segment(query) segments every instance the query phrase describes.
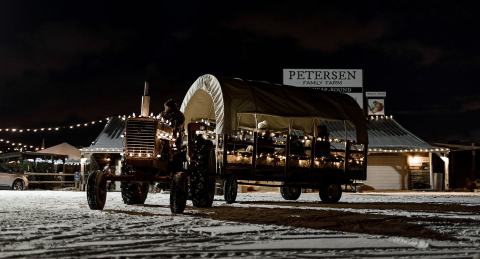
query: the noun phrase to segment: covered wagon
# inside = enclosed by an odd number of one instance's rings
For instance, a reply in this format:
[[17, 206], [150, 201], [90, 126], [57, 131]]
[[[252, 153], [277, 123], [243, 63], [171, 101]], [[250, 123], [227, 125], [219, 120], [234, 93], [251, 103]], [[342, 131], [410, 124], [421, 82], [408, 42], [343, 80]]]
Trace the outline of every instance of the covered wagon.
[[194, 161], [206, 161], [191, 167], [195, 170], [204, 170], [209, 172], [211, 182], [215, 179], [222, 181], [225, 200], [230, 203], [235, 201], [237, 193], [237, 184], [246, 184], [279, 186], [283, 197], [288, 200], [295, 200], [300, 196], [302, 188], [318, 189], [321, 200], [328, 203], [337, 202], [341, 197], [343, 184], [350, 184], [356, 180], [366, 180], [366, 173], [368, 136], [365, 116], [355, 100], [346, 94], [322, 91], [314, 89], [238, 79], [220, 78], [208, 74], [200, 77], [191, 86], [182, 102], [181, 109], [184, 113], [190, 158], [195, 157]]

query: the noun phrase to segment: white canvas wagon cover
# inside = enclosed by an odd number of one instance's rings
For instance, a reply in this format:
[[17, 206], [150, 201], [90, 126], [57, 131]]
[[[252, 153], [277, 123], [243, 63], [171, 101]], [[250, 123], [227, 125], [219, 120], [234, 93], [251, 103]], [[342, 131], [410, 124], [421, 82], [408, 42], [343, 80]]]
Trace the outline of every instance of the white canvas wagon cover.
[[243, 127], [255, 128], [259, 121], [267, 120], [269, 128], [301, 128], [311, 132], [315, 124], [322, 120], [343, 120], [351, 122], [356, 128], [356, 143], [368, 144], [368, 137], [366, 129], [366, 120], [362, 110], [354, 99], [344, 93], [326, 92], [308, 88], [290, 86], [238, 79], [217, 78], [209, 73], [198, 78], [191, 86], [183, 100], [181, 110], [185, 115], [186, 123], [200, 118], [210, 119], [216, 122], [216, 134], [230, 133], [234, 130]]

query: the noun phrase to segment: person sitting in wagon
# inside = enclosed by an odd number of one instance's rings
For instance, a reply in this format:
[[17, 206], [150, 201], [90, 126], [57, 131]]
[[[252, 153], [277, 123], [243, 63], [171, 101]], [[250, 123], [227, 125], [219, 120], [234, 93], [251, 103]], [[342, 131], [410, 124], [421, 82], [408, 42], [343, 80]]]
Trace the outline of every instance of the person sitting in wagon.
[[291, 135], [290, 136], [290, 155], [301, 157], [305, 155], [305, 151], [304, 144], [302, 141], [304, 138], [302, 135], [301, 131], [295, 130], [293, 130]]
[[258, 137], [257, 138], [257, 154], [266, 156], [266, 155], [270, 154], [270, 155], [274, 153], [274, 145], [273, 147], [274, 142], [269, 129], [268, 128], [268, 123], [267, 121], [263, 121], [259, 123], [258, 124], [258, 129], [263, 132], [259, 133]]
[[326, 157], [330, 155], [330, 144], [328, 128], [323, 124], [317, 126], [317, 139], [315, 145], [315, 156], [318, 157]]

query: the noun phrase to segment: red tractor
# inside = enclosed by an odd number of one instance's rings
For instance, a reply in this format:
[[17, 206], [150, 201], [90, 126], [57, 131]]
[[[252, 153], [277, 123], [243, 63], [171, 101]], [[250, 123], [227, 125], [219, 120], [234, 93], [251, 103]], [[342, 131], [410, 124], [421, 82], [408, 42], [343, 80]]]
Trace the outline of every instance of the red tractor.
[[188, 164], [186, 153], [182, 144], [183, 132], [172, 127], [172, 122], [164, 119], [162, 117], [149, 115], [149, 106], [148, 85], [146, 84], [142, 103], [141, 116], [127, 118], [124, 137], [124, 158], [121, 175], [96, 171], [90, 174], [87, 181], [87, 198], [90, 209], [97, 210], [102, 210], [105, 204], [107, 189], [107, 181], [121, 181], [121, 192], [124, 203], [129, 205], [138, 204], [144, 204], [148, 194], [150, 183], [159, 183], [170, 188], [170, 207], [172, 213], [182, 213], [185, 209], [187, 197], [191, 197], [193, 205], [197, 207], [212, 207], [215, 184], [215, 163], [211, 161], [209, 153], [213, 151], [213, 145], [211, 141], [206, 140], [195, 132], [204, 129], [201, 124], [189, 124], [189, 155]]

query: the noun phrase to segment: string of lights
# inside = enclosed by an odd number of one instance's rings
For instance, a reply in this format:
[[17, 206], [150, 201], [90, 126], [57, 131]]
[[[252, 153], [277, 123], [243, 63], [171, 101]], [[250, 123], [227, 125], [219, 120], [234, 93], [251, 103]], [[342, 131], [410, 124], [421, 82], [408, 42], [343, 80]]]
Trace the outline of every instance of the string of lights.
[[0, 145], [4, 146], [2, 147], [0, 147], [0, 154], [4, 152], [5, 151], [37, 151], [41, 150], [41, 147], [33, 145], [26, 144], [21, 142], [16, 142], [6, 139], [0, 138]]
[[61, 126], [48, 127], [30, 128], [0, 128], [0, 132], [17, 133], [34, 133], [49, 132], [53, 132], [68, 129], [74, 129], [83, 128], [96, 125], [101, 123], [106, 122], [111, 118], [109, 117], [100, 120], [90, 121], [91, 122], [73, 124]]
[[[109, 121], [111, 117], [107, 117], [104, 119], [96, 120], [84, 123], [78, 123], [61, 126], [42, 127], [34, 128], [0, 128], [0, 134], [10, 133], [19, 134], [29, 134], [51, 132], [58, 132], [64, 130], [69, 130], [83, 128], [91, 127]], [[42, 147], [23, 143], [22, 142], [14, 141], [4, 138], [0, 138], [0, 154], [2, 153], [14, 151], [38, 151], [42, 149]], [[119, 118], [124, 117], [124, 115], [120, 115]]]
[[368, 116], [369, 120], [374, 120], [385, 119], [389, 120], [387, 119], [393, 119], [393, 115], [370, 115]]
[[[48, 132], [58, 132], [63, 130], [67, 130], [83, 128], [94, 126], [99, 124], [108, 122], [111, 118], [117, 117], [120, 119], [125, 120], [128, 118], [134, 118], [138, 116], [133, 112], [132, 115], [119, 115], [107, 117], [104, 119], [96, 120], [84, 123], [69, 124], [69, 125], [50, 127], [26, 128], [0, 128], [0, 134], [10, 133], [21, 134], [41, 133]], [[4, 138], [0, 138], [0, 154], [2, 153], [14, 151], [38, 151], [42, 149], [42, 147], [34, 145], [31, 145], [16, 141], [14, 141]], [[152, 113], [148, 118], [159, 118], [159, 116], [154, 116]], [[165, 123], [169, 125], [172, 123], [167, 121]]]
[[451, 150], [447, 148], [440, 148], [434, 147], [436, 148], [425, 148], [405, 149], [401, 149], [403, 148], [396, 149], [376, 148], [369, 148], [368, 150], [369, 152], [378, 153], [403, 153], [422, 152], [448, 152]]
[[[0, 128], [0, 133], [30, 133], [54, 132], [64, 130], [68, 130], [89, 127], [94, 126], [99, 124], [108, 122], [111, 118], [116, 117], [120, 119], [125, 120], [128, 118], [134, 118], [138, 116], [134, 113], [131, 115], [119, 115], [107, 117], [104, 119], [96, 120], [88, 122], [82, 123], [78, 123], [60, 126], [41, 127], [33, 128]], [[154, 116], [152, 112], [148, 118], [156, 118], [160, 119], [160, 115]], [[165, 121], [166, 124], [172, 124], [168, 121]], [[163, 118], [162, 121], [163, 123]]]

